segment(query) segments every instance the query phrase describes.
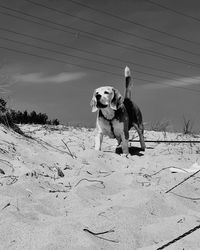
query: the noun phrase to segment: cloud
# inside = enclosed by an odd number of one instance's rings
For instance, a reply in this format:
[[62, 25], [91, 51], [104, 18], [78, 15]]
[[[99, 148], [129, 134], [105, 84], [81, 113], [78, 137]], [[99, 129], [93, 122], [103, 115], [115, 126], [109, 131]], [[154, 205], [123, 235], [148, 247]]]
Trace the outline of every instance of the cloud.
[[200, 76], [195, 76], [197, 77], [190, 77], [180, 78], [169, 80], [160, 81], [160, 82], [151, 83], [143, 85], [144, 88], [153, 89], [169, 88], [172, 87], [183, 87], [195, 85], [200, 84]]
[[70, 72], [72, 73], [64, 72], [53, 75], [46, 75], [43, 73], [27, 73], [29, 74], [19, 73], [21, 74], [14, 72], [15, 68], [9, 67], [10, 68], [2, 67], [4, 68], [0, 68], [0, 94], [3, 94], [10, 93], [10, 88], [11, 86], [16, 84], [17, 83], [31, 83], [36, 84], [57, 83], [64, 83], [75, 80], [80, 79], [86, 75], [85, 73], [81, 72]]
[[24, 74], [20, 74], [13, 76], [13, 80], [17, 82], [28, 83], [63, 83], [79, 79], [85, 76], [85, 73], [81, 72], [78, 72], [72, 73], [63, 72], [55, 75], [47, 76], [42, 73], [34, 73]]

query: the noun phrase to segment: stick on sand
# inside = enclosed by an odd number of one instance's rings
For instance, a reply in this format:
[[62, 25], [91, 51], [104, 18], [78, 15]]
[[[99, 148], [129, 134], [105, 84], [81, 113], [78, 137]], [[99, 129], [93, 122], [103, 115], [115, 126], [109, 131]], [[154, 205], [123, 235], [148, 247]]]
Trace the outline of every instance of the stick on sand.
[[195, 175], [200, 172], [200, 169], [191, 175], [185, 178], [184, 180], [177, 184], [173, 187], [171, 188], [167, 191], [164, 193], [167, 193], [171, 191], [175, 188], [182, 184], [183, 183], [187, 180], [194, 176]]
[[114, 230], [113, 229], [109, 230], [103, 232], [95, 233], [86, 228], [85, 228], [82, 230], [91, 234], [100, 239], [115, 243], [119, 243], [119, 241], [117, 240], [113, 240], [109, 239], [99, 236], [100, 235], [112, 232], [114, 232]]
[[197, 226], [193, 228], [181, 235], [167, 243], [160, 247], [155, 250], [161, 250], [165, 248], [179, 240], [183, 238], [197, 230], [200, 229], [200, 225]]

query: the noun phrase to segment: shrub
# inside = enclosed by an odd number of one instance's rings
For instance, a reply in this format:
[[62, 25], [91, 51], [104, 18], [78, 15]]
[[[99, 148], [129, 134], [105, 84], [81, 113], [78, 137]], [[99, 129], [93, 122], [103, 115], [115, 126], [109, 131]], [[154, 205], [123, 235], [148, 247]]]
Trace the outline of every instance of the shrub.
[[154, 131], [163, 132], [167, 132], [168, 127], [170, 126], [170, 122], [168, 121], [157, 121], [153, 123], [152, 122], [150, 130]]
[[187, 118], [183, 117], [183, 123], [184, 121], [183, 128], [183, 134], [193, 134], [193, 121], [192, 123], [190, 119], [185, 119]]

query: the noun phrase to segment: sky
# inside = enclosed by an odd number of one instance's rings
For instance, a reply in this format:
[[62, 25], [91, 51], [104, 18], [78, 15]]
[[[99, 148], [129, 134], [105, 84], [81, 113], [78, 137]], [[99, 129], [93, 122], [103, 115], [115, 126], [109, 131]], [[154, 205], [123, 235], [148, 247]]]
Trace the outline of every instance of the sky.
[[17, 0], [0, 0], [0, 95], [7, 100], [9, 108], [47, 113], [50, 119], [58, 118], [62, 124], [79, 124], [95, 127], [96, 114], [91, 112], [90, 101], [95, 88], [109, 85], [115, 87], [123, 94], [124, 88], [124, 69], [126, 65], [130, 66], [133, 81], [132, 98], [142, 110], [145, 126], [150, 128], [157, 122], [163, 123], [168, 122], [170, 130], [182, 130], [184, 118], [191, 121], [194, 130], [199, 132], [200, 118], [200, 18], [200, 1], [196, 0], [106, 0]]

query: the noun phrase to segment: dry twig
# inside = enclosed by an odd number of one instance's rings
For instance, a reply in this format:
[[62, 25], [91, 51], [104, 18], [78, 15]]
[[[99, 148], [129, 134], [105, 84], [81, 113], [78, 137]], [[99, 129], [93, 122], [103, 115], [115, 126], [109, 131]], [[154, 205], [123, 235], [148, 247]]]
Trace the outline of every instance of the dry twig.
[[116, 171], [105, 172], [107, 171], [99, 171], [99, 174], [104, 174], [103, 178], [104, 177], [106, 177], [110, 175]]
[[112, 229], [108, 230], [103, 232], [95, 233], [86, 228], [85, 228], [82, 230], [91, 234], [100, 239], [115, 243], [119, 243], [119, 241], [117, 240], [113, 240], [109, 239], [99, 236], [100, 235], [112, 232], [114, 232], [114, 230]]
[[165, 248], [179, 240], [183, 238], [197, 230], [200, 229], [200, 225], [197, 226], [193, 228], [181, 235], [167, 243], [158, 248], [157, 249], [157, 250], [161, 250]]
[[158, 174], [159, 173], [164, 170], [172, 168], [181, 170], [186, 172], [187, 174], [187, 171], [181, 168], [170, 166], [171, 167], [167, 167], [163, 168], [160, 170], [148, 176], [150, 176], [151, 177]]
[[30, 173], [27, 173], [26, 176], [30, 176], [29, 175], [32, 177], [35, 177], [36, 179], [40, 176], [50, 178], [54, 180], [59, 179], [59, 177], [52, 176], [47, 174], [39, 173], [35, 171], [34, 171]]
[[0, 161], [4, 163], [8, 166], [12, 168], [12, 172], [14, 172], [14, 170], [13, 166], [9, 161], [2, 159], [0, 159]]
[[64, 140], [61, 140], [64, 144], [68, 150], [71, 157], [73, 158], [77, 158], [74, 154], [73, 155], [67, 144]]
[[164, 193], [167, 193], [171, 191], [175, 188], [182, 184], [183, 183], [187, 180], [194, 176], [195, 175], [200, 172], [200, 168], [199, 170], [195, 172], [191, 175], [185, 178], [184, 180], [177, 184], [173, 187], [171, 188], [167, 191]]
[[61, 190], [57, 189], [59, 190], [49, 190], [49, 193], [65, 193], [70, 191], [68, 190]]
[[11, 205], [10, 202], [6, 204], [1, 210], [3, 210], [9, 206]]
[[195, 197], [197, 198], [193, 197], [184, 196], [174, 193], [175, 192], [170, 192], [176, 196], [187, 199], [195, 201], [200, 200], [200, 197]]
[[98, 182], [103, 185], [103, 188], [105, 188], [104, 182], [99, 180], [90, 180], [86, 178], [84, 178], [80, 180], [77, 182], [77, 185], [76, 183], [74, 187], [78, 186], [80, 183], [81, 182], [84, 180], [88, 181], [89, 182]]
[[10, 178], [11, 180], [11, 182], [8, 182], [5, 184], [10, 185], [11, 185], [18, 181], [19, 176], [11, 175], [6, 175], [8, 176], [4, 176], [0, 177], [1, 178]]

